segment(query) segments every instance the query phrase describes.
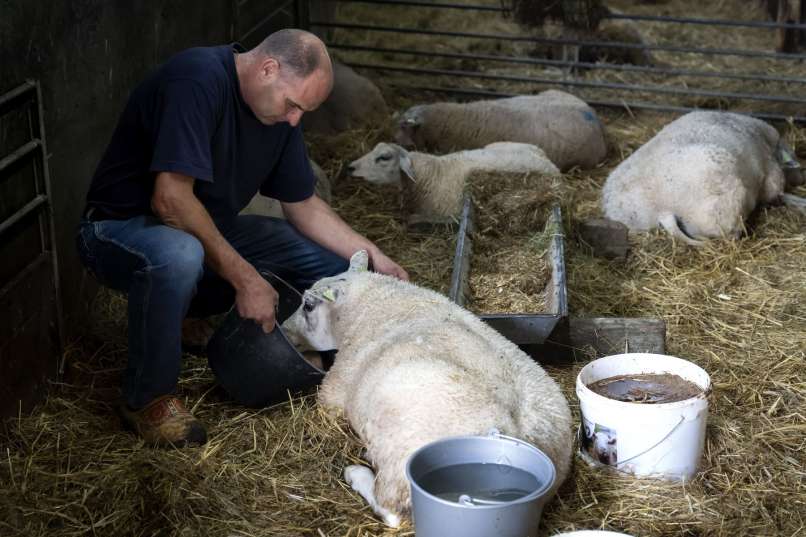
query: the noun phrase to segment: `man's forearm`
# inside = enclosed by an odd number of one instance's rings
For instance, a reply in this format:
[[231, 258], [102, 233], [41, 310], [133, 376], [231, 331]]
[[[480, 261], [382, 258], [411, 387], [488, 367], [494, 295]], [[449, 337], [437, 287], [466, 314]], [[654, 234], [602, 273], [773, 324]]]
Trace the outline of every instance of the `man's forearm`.
[[185, 231], [195, 236], [201, 243], [205, 252], [205, 262], [218, 274], [233, 285], [236, 290], [246, 287], [251, 279], [259, 276], [254, 268], [245, 260], [238, 253], [219, 232], [208, 212], [192, 192], [192, 179], [178, 174], [159, 173], [152, 204], [153, 209], [166, 225]]
[[305, 201], [293, 204], [283, 204], [283, 208], [287, 218], [301, 233], [315, 242], [348, 260], [352, 254], [359, 250], [367, 250], [371, 256], [380, 250], [369, 240], [356, 232], [335, 213], [329, 205], [315, 195]]

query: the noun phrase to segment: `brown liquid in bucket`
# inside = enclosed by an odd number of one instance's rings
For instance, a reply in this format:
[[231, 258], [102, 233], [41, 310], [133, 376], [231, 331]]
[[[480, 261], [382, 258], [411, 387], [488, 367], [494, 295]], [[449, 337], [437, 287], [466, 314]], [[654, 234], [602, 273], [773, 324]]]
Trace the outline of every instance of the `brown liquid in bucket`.
[[587, 385], [590, 390], [609, 399], [625, 402], [649, 404], [669, 403], [687, 400], [703, 393], [703, 389], [696, 384], [677, 375], [665, 373], [667, 374], [652, 374], [620, 375], [602, 379]]

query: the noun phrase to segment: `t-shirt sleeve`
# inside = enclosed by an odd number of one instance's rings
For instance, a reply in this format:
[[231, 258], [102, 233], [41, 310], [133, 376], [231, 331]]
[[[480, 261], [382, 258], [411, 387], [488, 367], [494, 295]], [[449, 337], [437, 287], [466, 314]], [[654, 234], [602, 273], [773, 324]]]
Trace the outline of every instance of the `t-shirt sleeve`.
[[163, 85], [157, 97], [153, 138], [153, 151], [150, 167], [151, 172], [172, 172], [179, 173], [205, 181], [213, 182], [213, 169], [211, 151], [211, 140], [215, 129], [217, 114], [211, 96], [199, 83], [191, 80], [176, 80]]
[[317, 179], [310, 164], [300, 126], [292, 128], [277, 164], [271, 175], [263, 184], [260, 189], [261, 194], [277, 199], [283, 202], [299, 202], [312, 197]]

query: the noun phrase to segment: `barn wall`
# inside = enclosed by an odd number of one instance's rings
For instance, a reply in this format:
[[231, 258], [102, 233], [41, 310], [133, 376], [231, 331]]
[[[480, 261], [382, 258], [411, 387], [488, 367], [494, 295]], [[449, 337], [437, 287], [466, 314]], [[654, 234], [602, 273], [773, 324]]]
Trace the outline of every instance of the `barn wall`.
[[[97, 287], [81, 268], [74, 245], [74, 230], [78, 222], [89, 182], [131, 89], [153, 68], [181, 49], [195, 46], [220, 44], [237, 40], [251, 48], [272, 30], [295, 25], [296, 6], [292, 3], [277, 11], [279, 3], [260, 0], [211, 0], [203, 3], [186, 0], [147, 0], [140, 3], [122, 0], [4, 0], [0, 5], [0, 93], [4, 93], [31, 78], [41, 83], [53, 199], [57, 252], [59, 257], [61, 291], [68, 342], [86, 328], [86, 308]], [[0, 326], [9, 326], [26, 316], [27, 343], [23, 352], [0, 352], [0, 416], [17, 413], [20, 402], [27, 408], [45, 392], [45, 379], [54, 375], [58, 358], [54, 356], [53, 327], [48, 318], [49, 311], [21, 311], [46, 302], [46, 297], [37, 299], [21, 285], [12, 307], [0, 308]], [[0, 141], [10, 147], [19, 133], [0, 123]], [[309, 9], [322, 19], [320, 0], [311, 0]], [[37, 273], [41, 282], [47, 282], [46, 266]], [[0, 258], [0, 267], [14, 269], [8, 261]], [[0, 330], [0, 349], [9, 341]], [[27, 287], [41, 292], [36, 283]], [[23, 333], [12, 326], [7, 332]], [[275, 14], [266, 21], [267, 13]]]

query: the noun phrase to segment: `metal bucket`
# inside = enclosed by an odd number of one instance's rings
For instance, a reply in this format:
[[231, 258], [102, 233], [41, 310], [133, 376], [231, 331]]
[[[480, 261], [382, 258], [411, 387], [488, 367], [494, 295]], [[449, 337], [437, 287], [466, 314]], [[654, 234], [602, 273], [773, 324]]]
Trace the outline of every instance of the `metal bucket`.
[[544, 453], [528, 443], [493, 431], [487, 436], [465, 436], [445, 438], [426, 445], [415, 452], [409, 459], [406, 466], [406, 474], [411, 486], [412, 513], [417, 537], [535, 537], [544, 505], [556, 478], [555, 466]]
[[226, 316], [224, 321], [211, 338], [207, 347], [208, 362], [219, 383], [233, 399], [244, 406], [261, 407], [286, 399], [288, 393], [309, 388], [321, 382], [325, 372], [308, 363], [286, 337], [279, 325], [293, 314], [301, 303], [301, 294], [289, 284], [270, 272], [260, 272], [280, 295], [274, 331], [267, 334], [254, 321], [241, 318], [234, 307]]

